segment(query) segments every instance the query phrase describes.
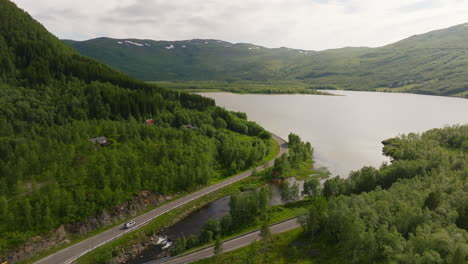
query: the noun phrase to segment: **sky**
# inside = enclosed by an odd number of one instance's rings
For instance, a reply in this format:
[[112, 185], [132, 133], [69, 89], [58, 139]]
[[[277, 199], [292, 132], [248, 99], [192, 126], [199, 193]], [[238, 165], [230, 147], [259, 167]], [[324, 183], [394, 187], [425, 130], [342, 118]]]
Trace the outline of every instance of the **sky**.
[[311, 50], [319, 50], [355, 46], [377, 47], [392, 43], [413, 35], [468, 22], [468, 0], [231, 0], [60, 0], [12, 0], [20, 7], [45, 26], [51, 32], [61, 39], [85, 40], [98, 37], [151, 39], [156, 40], [216, 39], [237, 43], [251, 43], [271, 48], [282, 47]]

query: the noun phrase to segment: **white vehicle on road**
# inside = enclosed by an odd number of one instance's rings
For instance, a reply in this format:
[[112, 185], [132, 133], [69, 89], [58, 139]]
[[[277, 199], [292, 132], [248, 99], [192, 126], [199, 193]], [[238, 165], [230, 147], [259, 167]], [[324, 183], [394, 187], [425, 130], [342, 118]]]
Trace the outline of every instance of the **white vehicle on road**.
[[136, 222], [132, 220], [133, 221], [129, 221], [124, 224], [124, 227], [127, 229], [135, 225], [136, 223]]

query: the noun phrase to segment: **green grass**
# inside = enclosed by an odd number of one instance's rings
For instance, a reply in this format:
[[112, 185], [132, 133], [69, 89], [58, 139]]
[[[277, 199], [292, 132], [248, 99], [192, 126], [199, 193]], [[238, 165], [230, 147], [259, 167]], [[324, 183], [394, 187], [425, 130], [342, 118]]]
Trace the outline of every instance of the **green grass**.
[[264, 161], [268, 161], [272, 160], [277, 156], [280, 151], [280, 146], [275, 140], [271, 139], [270, 140], [270, 152], [264, 159]]
[[227, 264], [244, 263], [264, 263], [287, 264], [293, 263], [310, 264], [317, 263], [310, 259], [310, 250], [308, 247], [304, 246], [301, 228], [298, 228], [282, 233], [272, 235], [272, 240], [265, 251], [262, 250], [262, 246], [260, 242], [255, 243], [220, 255], [194, 262], [198, 264], [219, 263]]
[[409, 84], [411, 85], [406, 85], [399, 87], [395, 88], [383, 87], [376, 88], [376, 91], [381, 92], [394, 92], [398, 93], [407, 92], [414, 88], [418, 87], [417, 86], [416, 84]]

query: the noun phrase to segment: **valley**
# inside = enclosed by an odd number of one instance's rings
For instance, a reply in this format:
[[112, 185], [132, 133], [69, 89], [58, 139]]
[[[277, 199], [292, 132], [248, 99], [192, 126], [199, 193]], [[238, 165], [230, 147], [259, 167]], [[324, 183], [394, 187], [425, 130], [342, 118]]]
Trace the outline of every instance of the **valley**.
[[[103, 264], [182, 263], [310, 263], [340, 263], [465, 264], [468, 260], [468, 34], [468, 23], [448, 27], [446, 22], [418, 28], [422, 35], [398, 34], [390, 38], [370, 26], [382, 21], [360, 24], [359, 30], [343, 31], [335, 23], [323, 21], [308, 34], [293, 35], [296, 28], [319, 23], [306, 10], [346, 10], [332, 19], [353, 17], [364, 10], [382, 11], [369, 3], [359, 8], [340, 8], [350, 1], [308, 3], [279, 1], [257, 9], [234, 2], [221, 12], [221, 2], [186, 3], [180, 7], [180, 1], [110, 2], [28, 2], [24, 0], [0, 0], [0, 263]], [[409, 8], [389, 1], [387, 9], [408, 19], [433, 8], [423, 1]], [[338, 48], [319, 50], [280, 47], [283, 40], [303, 48], [306, 43]], [[388, 43], [372, 47], [345, 47], [344, 40], [356, 43], [367, 36], [369, 43]], [[324, 26], [335, 35], [325, 40], [315, 38]], [[235, 14], [242, 14], [243, 20], [229, 26]], [[394, 29], [396, 24], [386, 22], [379, 29]], [[243, 42], [271, 43], [274, 48]], [[463, 14], [463, 2], [452, 3]], [[241, 21], [257, 21], [242, 29]], [[398, 30], [413, 26], [406, 20]], [[163, 27], [164, 21], [174, 23], [176, 27]], [[204, 19], [214, 15], [224, 22]], [[445, 13], [451, 6], [433, 9]], [[271, 8], [280, 6], [281, 17]], [[376, 32], [382, 39], [364, 33]], [[231, 41], [218, 40], [231, 35]], [[169, 15], [184, 10], [181, 16]], [[453, 18], [444, 14], [443, 21]]]

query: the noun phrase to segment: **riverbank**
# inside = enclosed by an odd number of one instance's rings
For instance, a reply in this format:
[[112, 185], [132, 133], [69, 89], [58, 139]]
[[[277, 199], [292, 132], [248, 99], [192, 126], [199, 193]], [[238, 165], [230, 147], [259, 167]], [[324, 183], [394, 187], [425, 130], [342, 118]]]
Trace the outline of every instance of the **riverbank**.
[[[313, 204], [312, 200], [307, 199], [292, 203], [285, 205], [279, 205], [271, 200], [270, 202], [271, 206], [268, 210], [267, 219], [261, 219], [258, 218], [246, 225], [235, 231], [219, 237], [222, 240], [230, 239], [253, 231], [261, 227], [263, 223], [273, 224], [287, 220], [307, 213]], [[215, 201], [206, 206], [202, 211], [191, 214], [173, 226], [169, 227], [161, 236], [168, 236], [173, 240], [177, 240], [175, 247], [180, 250], [177, 244], [183, 236], [187, 239], [190, 236], [194, 236], [199, 237], [202, 227], [199, 223], [201, 217], [205, 224], [210, 218], [203, 217], [201, 214], [211, 213], [211, 218], [221, 219], [226, 213], [219, 214], [216, 212], [226, 212], [227, 203], [223, 202], [221, 208], [217, 201], [224, 201], [224, 197], [220, 199]], [[257, 190], [267, 183], [273, 188], [271, 195], [276, 197], [276, 201], [280, 195], [281, 190], [275, 190], [285, 182], [298, 182], [301, 187], [304, 182], [299, 182], [291, 177], [283, 180], [279, 179], [270, 182], [272, 171], [266, 170], [255, 175], [250, 182], [244, 182], [240, 184], [238, 189], [229, 195], [239, 191], [244, 192], [249, 192]], [[301, 164], [287, 174], [289, 176], [297, 176], [304, 180], [314, 178], [318, 180], [326, 176], [313, 170], [312, 163], [310, 160]], [[147, 250], [144, 250], [141, 254], [131, 259], [128, 263], [143, 263], [167, 256], [169, 254], [162, 254], [161, 246], [157, 245], [152, 246], [150, 245]], [[209, 247], [214, 242], [200, 244], [194, 247], [188, 247], [183, 251], [178, 253], [184, 255], [188, 252], [192, 252], [198, 249]], [[305, 174], [307, 168], [309, 170], [307, 176]], [[191, 227], [183, 228], [186, 224]]]
[[325, 91], [326, 90], [336, 90], [336, 87], [318, 85], [296, 80], [287, 80], [285, 81], [267, 81], [263, 82], [245, 81], [228, 82], [222, 81], [197, 81], [175, 82], [166, 82], [162, 81], [154, 82], [149, 82], [158, 86], [174, 90], [179, 90], [192, 93], [219, 92], [228, 92], [240, 94], [303, 94], [326, 95], [334, 95]]
[[[225, 178], [223, 182], [217, 181], [217, 184], [221, 184], [225, 186], [198, 198], [193, 199], [178, 207], [154, 218], [146, 225], [137, 230], [124, 235], [88, 253], [77, 260], [77, 263], [105, 263], [120, 256], [123, 253], [130, 251], [129, 248], [138, 249], [142, 250], [140, 245], [146, 241], [155, 238], [156, 234], [165, 227], [173, 224], [188, 214], [212, 201], [228, 195], [240, 188], [240, 183], [235, 181], [241, 178], [246, 177], [250, 175], [251, 169], [230, 178]], [[285, 145], [281, 144], [279, 139], [275, 140], [271, 140], [277, 143], [272, 144], [272, 152], [277, 152], [273, 155], [272, 153], [265, 158], [273, 158], [286, 151]], [[266, 166], [271, 166], [274, 162], [265, 160], [256, 165]], [[198, 191], [210, 188], [216, 184], [213, 184]], [[249, 182], [249, 178], [240, 181], [248, 180]], [[227, 185], [231, 182], [231, 185]]]

